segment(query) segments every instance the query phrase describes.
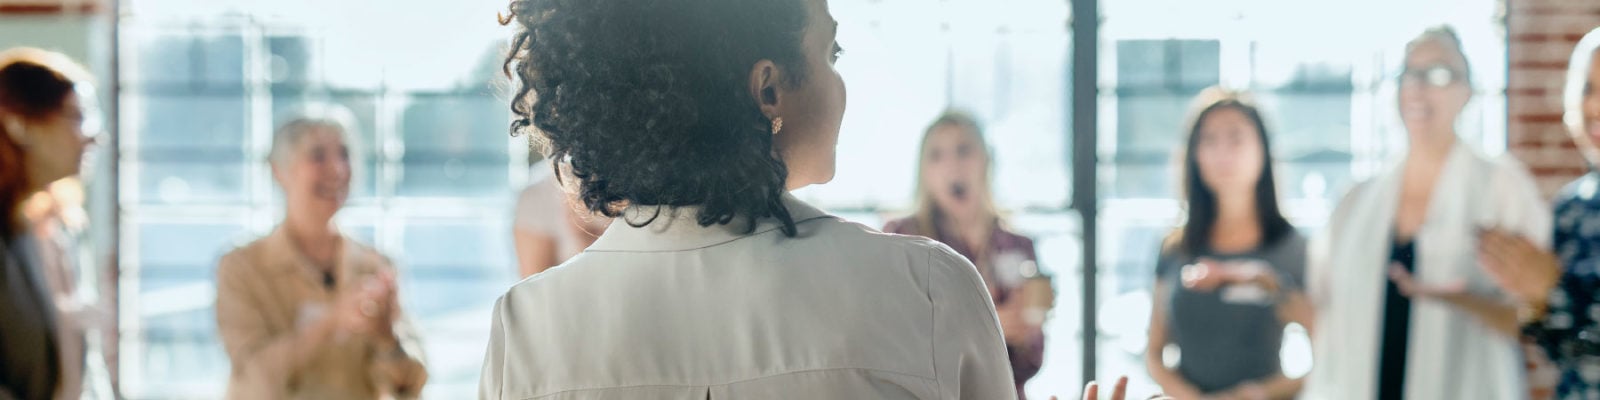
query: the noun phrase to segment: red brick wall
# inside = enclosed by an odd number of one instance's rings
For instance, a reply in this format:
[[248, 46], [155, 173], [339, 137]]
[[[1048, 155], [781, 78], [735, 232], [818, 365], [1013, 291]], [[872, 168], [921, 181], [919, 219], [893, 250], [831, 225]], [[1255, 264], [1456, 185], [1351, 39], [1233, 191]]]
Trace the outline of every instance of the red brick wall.
[[6, 16], [25, 15], [52, 15], [86, 13], [96, 13], [105, 9], [107, 0], [0, 0], [0, 15]]
[[1585, 166], [1562, 122], [1562, 98], [1566, 68], [1571, 52], [1582, 35], [1600, 25], [1600, 0], [1506, 0], [1510, 66], [1507, 91], [1508, 119], [1508, 149], [1534, 172], [1545, 195], [1549, 196], [1567, 182], [1584, 173]]
[[[1566, 69], [1572, 50], [1583, 34], [1600, 25], [1600, 0], [1506, 0], [1506, 21], [1510, 67], [1507, 85], [1508, 127], [1508, 149], [1529, 167], [1547, 198], [1564, 185], [1586, 171], [1584, 161], [1577, 151], [1562, 121], [1563, 108], [1562, 99]], [[1535, 347], [1529, 347], [1528, 366], [1532, 400], [1551, 399], [1556, 376], [1552, 367]]]

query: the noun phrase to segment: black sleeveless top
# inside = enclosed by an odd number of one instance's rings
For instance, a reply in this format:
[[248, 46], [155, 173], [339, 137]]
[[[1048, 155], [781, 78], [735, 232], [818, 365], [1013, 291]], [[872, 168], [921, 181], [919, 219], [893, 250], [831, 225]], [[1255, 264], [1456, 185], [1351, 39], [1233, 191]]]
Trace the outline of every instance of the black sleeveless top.
[[[1382, 277], [1387, 283], [1384, 304], [1383, 328], [1381, 337], [1378, 394], [1378, 400], [1398, 400], [1404, 398], [1406, 362], [1408, 351], [1409, 320], [1411, 313], [1411, 300], [1402, 293], [1394, 282], [1388, 278], [1388, 271], [1385, 267]], [[1415, 274], [1416, 244], [1414, 240], [1402, 243], [1396, 238], [1392, 245], [1389, 261], [1391, 265], [1399, 265], [1408, 271]]]

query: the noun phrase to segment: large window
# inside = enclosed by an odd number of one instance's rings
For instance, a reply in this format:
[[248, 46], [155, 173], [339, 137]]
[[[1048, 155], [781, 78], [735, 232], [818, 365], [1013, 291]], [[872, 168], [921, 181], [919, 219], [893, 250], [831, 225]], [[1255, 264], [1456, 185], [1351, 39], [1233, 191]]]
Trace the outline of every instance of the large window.
[[[1429, 21], [1453, 23], [1462, 33], [1479, 90], [1462, 126], [1462, 135], [1492, 153], [1504, 151], [1504, 44], [1493, 18], [1495, 0], [1361, 0], [1341, 2], [1102, 0], [1099, 45], [1098, 87], [1097, 210], [1070, 210], [1072, 149], [1070, 0], [830, 0], [846, 53], [838, 66], [851, 94], [838, 146], [838, 174], [832, 183], [802, 190], [797, 196], [872, 227], [911, 211], [920, 139], [928, 123], [946, 108], [962, 108], [983, 120], [994, 157], [994, 191], [1012, 227], [1035, 239], [1043, 270], [1054, 276], [1058, 302], [1048, 325], [1045, 367], [1026, 389], [1031, 398], [1072, 397], [1082, 388], [1083, 301], [1097, 308], [1095, 373], [1103, 379], [1132, 374], [1135, 393], [1154, 393], [1142, 362], [1157, 244], [1179, 218], [1174, 160], [1191, 97], [1212, 84], [1251, 90], [1264, 108], [1273, 136], [1280, 194], [1293, 222], [1306, 231], [1317, 229], [1345, 187], [1373, 172], [1402, 148], [1393, 83], [1403, 44]], [[347, 108], [357, 119], [354, 191], [338, 221], [347, 232], [395, 259], [402, 273], [402, 302], [420, 328], [431, 374], [427, 397], [452, 399], [475, 392], [493, 300], [516, 279], [509, 224], [512, 201], [529, 176], [526, 141], [507, 137], [508, 96], [495, 84], [507, 29], [493, 23], [506, 1], [439, 2], [416, 0], [127, 0], [119, 17], [119, 153], [121, 390], [131, 398], [217, 398], [228, 379], [229, 363], [216, 334], [213, 312], [215, 263], [221, 254], [274, 229], [283, 207], [265, 160], [272, 130], [289, 111], [310, 105]], [[1097, 214], [1098, 282], [1083, 283], [1080, 211]], [[1311, 363], [1302, 334], [1287, 341], [1288, 372], [1302, 371]], [[1099, 298], [1085, 299], [1084, 284], [1096, 285]]]
[[[1492, 153], [1504, 150], [1504, 40], [1499, 38], [1492, 0], [1462, 2], [1429, 0], [1332, 2], [1302, 2], [1121, 0], [1100, 2], [1105, 19], [1100, 31], [1099, 172], [1099, 274], [1097, 374], [1103, 381], [1119, 375], [1134, 375], [1134, 394], [1160, 390], [1148, 379], [1143, 361], [1158, 244], [1182, 218], [1176, 199], [1180, 189], [1174, 160], [1182, 146], [1191, 99], [1205, 87], [1217, 85], [1250, 91], [1263, 109], [1272, 137], [1279, 193], [1291, 221], [1308, 234], [1321, 226], [1344, 189], [1403, 151], [1404, 133], [1399, 127], [1393, 78], [1398, 72], [1405, 42], [1431, 24], [1450, 23], [1459, 30], [1474, 70], [1477, 96], [1460, 123], [1462, 137]], [[1313, 362], [1304, 332], [1293, 326], [1282, 350], [1286, 374], [1303, 374]]]
[[[288, 112], [311, 104], [348, 108], [358, 121], [355, 189], [339, 223], [350, 234], [396, 259], [402, 272], [402, 301], [422, 330], [431, 376], [427, 394], [447, 398], [475, 391], [492, 300], [514, 281], [507, 218], [515, 191], [527, 182], [525, 143], [507, 138], [507, 97], [491, 90], [505, 30], [492, 23], [501, 1], [443, 5], [417, 1], [256, 4], [147, 0], [132, 2], [118, 29], [123, 34], [121, 179], [126, 188], [119, 202], [127, 229], [121, 232], [124, 311], [122, 371], [125, 392], [132, 398], [210, 398], [220, 395], [230, 366], [215, 333], [213, 270], [220, 254], [270, 231], [281, 217], [282, 204], [265, 160], [272, 130]], [[833, 183], [803, 191], [799, 196], [872, 226], [910, 209], [917, 147], [925, 125], [947, 107], [963, 108], [983, 118], [996, 156], [997, 195], [1019, 229], [1037, 238], [1044, 267], [1056, 270], [1065, 293], [1071, 293], [1077, 254], [1076, 226], [1067, 210], [1066, 3], [1054, 0], [1032, 0], [999, 7], [977, 0], [941, 2], [840, 0], [832, 3], [847, 53], [839, 67], [853, 95], [839, 144], [839, 175]], [[1077, 317], [1068, 313], [1052, 320], [1052, 359], [1038, 381], [1062, 383], [1042, 390], [1062, 394], [1076, 387]], [[1064, 296], [1060, 310], [1077, 311], [1076, 300]]]

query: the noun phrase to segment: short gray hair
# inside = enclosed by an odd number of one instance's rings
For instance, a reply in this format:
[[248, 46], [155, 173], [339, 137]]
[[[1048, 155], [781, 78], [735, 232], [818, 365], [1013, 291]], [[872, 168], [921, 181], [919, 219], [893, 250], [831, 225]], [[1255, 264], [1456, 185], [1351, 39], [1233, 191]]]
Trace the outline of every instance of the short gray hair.
[[[336, 105], [311, 105], [288, 114], [286, 121], [281, 123], [274, 132], [267, 160], [274, 165], [287, 161], [295, 146], [310, 132], [317, 128], [326, 128], [337, 132], [351, 149], [353, 155], [359, 147], [354, 140], [359, 137], [355, 133], [356, 128], [354, 115], [346, 108]], [[352, 165], [357, 164], [352, 155]]]

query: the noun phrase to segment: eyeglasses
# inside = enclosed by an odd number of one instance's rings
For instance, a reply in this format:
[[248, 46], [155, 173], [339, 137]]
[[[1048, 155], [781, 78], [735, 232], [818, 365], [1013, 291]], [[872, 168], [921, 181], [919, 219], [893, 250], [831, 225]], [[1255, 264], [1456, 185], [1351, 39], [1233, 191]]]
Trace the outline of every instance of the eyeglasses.
[[1400, 73], [1399, 78], [1402, 85], [1419, 84], [1424, 84], [1430, 87], [1439, 88], [1443, 88], [1465, 80], [1465, 74], [1450, 67], [1443, 65], [1434, 65], [1416, 69], [1407, 69]]

